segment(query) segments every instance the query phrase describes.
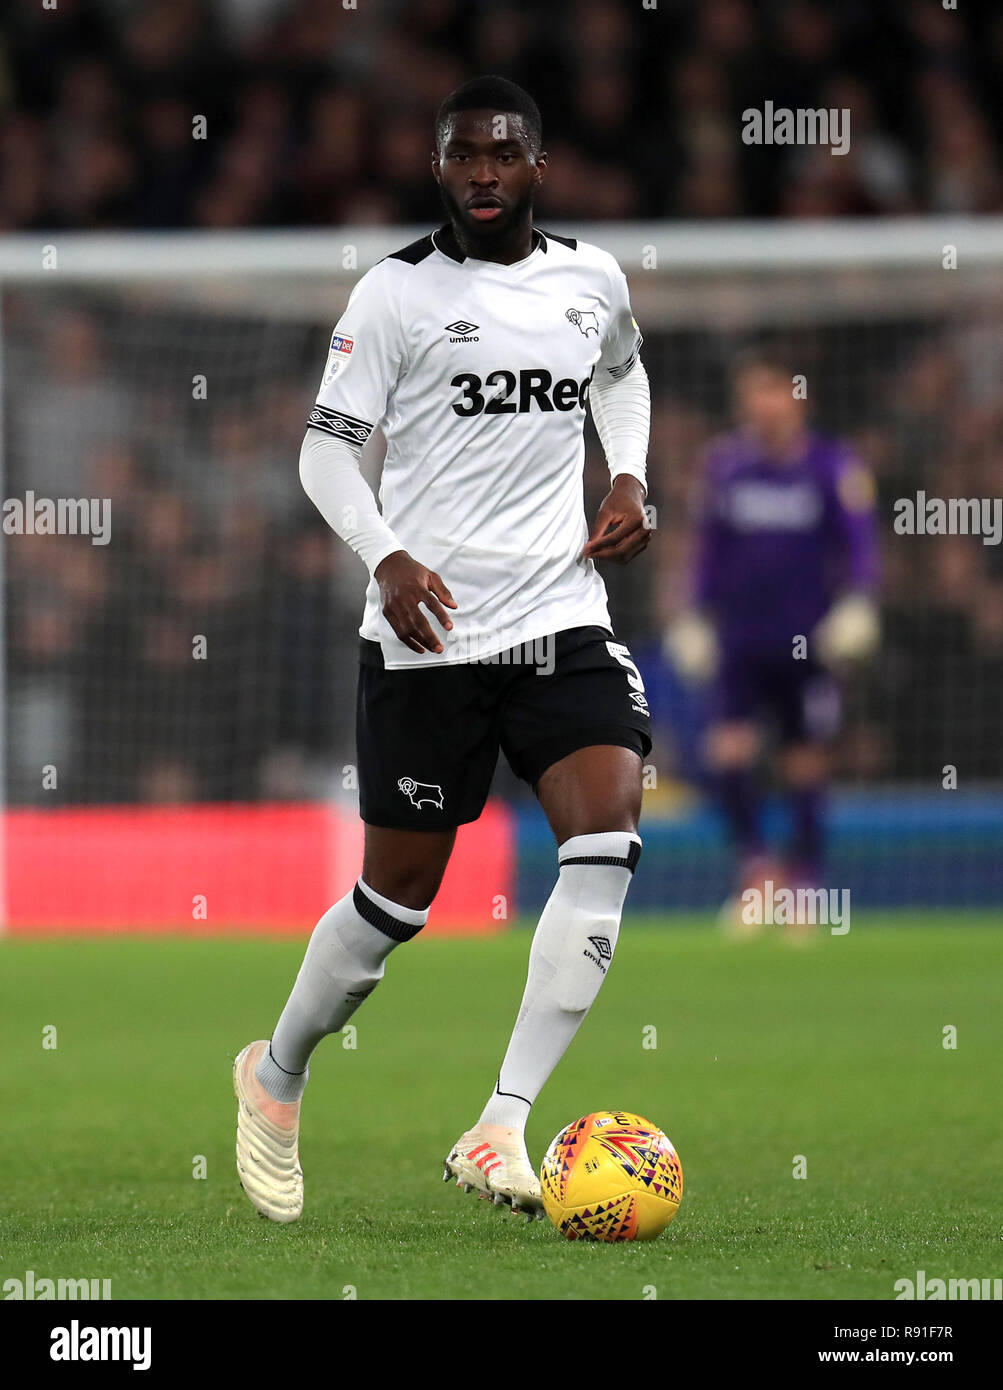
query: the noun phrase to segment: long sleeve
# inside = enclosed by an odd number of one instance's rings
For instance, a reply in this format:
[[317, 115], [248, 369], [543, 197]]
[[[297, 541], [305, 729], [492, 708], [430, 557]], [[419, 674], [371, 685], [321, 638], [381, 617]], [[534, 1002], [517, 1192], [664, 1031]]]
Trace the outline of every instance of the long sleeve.
[[841, 459], [836, 472], [833, 517], [840, 562], [839, 587], [872, 594], [877, 586], [880, 568], [875, 506], [875, 487], [869, 471], [848, 451]]
[[650, 387], [644, 367], [638, 357], [627, 374], [614, 379], [600, 380], [598, 373], [590, 388], [590, 402], [593, 418], [609, 467], [611, 479], [624, 472], [637, 479], [646, 487], [646, 459], [650, 427]]
[[725, 544], [721, 523], [713, 503], [717, 484], [715, 451], [711, 448], [701, 452], [697, 466], [697, 481], [690, 498], [690, 510], [695, 542], [691, 567], [690, 598], [695, 607], [705, 609], [712, 609], [717, 599], [717, 586]]
[[355, 550], [372, 574], [386, 556], [405, 547], [383, 520], [373, 493], [360, 470], [360, 448], [311, 427], [306, 433], [300, 452], [299, 473], [304, 489], [335, 533]]
[[331, 338], [325, 370], [300, 453], [299, 470], [302, 486], [332, 529], [360, 555], [371, 573], [388, 554], [405, 548], [382, 518], [375, 498], [360, 470], [360, 450], [382, 417], [393, 389], [406, 367], [400, 308], [400, 278], [407, 268], [390, 258], [378, 264], [357, 283]]
[[609, 257], [609, 317], [589, 392], [592, 415], [609, 467], [611, 479], [622, 473], [635, 477], [646, 487], [646, 458], [650, 426], [650, 391], [647, 375], [638, 355], [644, 340], [631, 311], [627, 281], [620, 267]]

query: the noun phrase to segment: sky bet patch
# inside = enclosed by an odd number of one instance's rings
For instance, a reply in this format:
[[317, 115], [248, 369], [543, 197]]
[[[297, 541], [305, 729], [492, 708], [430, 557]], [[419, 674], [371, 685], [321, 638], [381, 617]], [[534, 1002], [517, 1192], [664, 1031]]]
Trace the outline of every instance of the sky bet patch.
[[346, 366], [354, 347], [354, 339], [334, 332], [329, 351], [328, 363], [323, 380], [322, 386], [329, 386], [342, 368]]

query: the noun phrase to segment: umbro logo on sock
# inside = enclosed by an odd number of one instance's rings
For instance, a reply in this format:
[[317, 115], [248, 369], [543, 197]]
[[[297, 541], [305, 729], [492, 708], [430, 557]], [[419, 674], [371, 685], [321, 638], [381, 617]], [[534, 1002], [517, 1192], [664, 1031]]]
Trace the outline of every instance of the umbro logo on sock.
[[609, 938], [597, 935], [588, 937], [589, 942], [595, 947], [595, 954], [586, 948], [583, 953], [585, 957], [597, 964], [602, 972], [606, 973], [606, 964], [612, 959], [612, 948]]

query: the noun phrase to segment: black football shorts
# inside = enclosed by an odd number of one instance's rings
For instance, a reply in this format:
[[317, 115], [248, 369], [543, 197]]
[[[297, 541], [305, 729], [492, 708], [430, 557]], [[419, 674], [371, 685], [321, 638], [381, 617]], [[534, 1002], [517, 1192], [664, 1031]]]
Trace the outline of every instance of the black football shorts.
[[361, 818], [370, 825], [407, 829], [445, 829], [476, 820], [484, 808], [500, 749], [517, 776], [534, 787], [546, 768], [581, 747], [613, 744], [633, 749], [643, 759], [651, 749], [650, 718], [642, 680], [627, 648], [600, 626], [582, 626], [531, 642], [486, 660], [386, 671], [379, 644], [361, 638], [356, 726]]

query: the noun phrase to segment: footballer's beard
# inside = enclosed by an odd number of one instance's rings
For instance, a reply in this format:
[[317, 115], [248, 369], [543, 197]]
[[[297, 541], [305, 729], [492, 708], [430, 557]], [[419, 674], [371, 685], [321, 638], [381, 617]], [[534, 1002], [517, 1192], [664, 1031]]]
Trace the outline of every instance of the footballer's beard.
[[474, 258], [487, 259], [496, 252], [506, 250], [520, 234], [531, 226], [536, 190], [531, 186], [522, 197], [505, 210], [500, 218], [488, 223], [480, 223], [469, 217], [464, 206], [440, 184], [440, 194], [444, 207], [461, 247]]

